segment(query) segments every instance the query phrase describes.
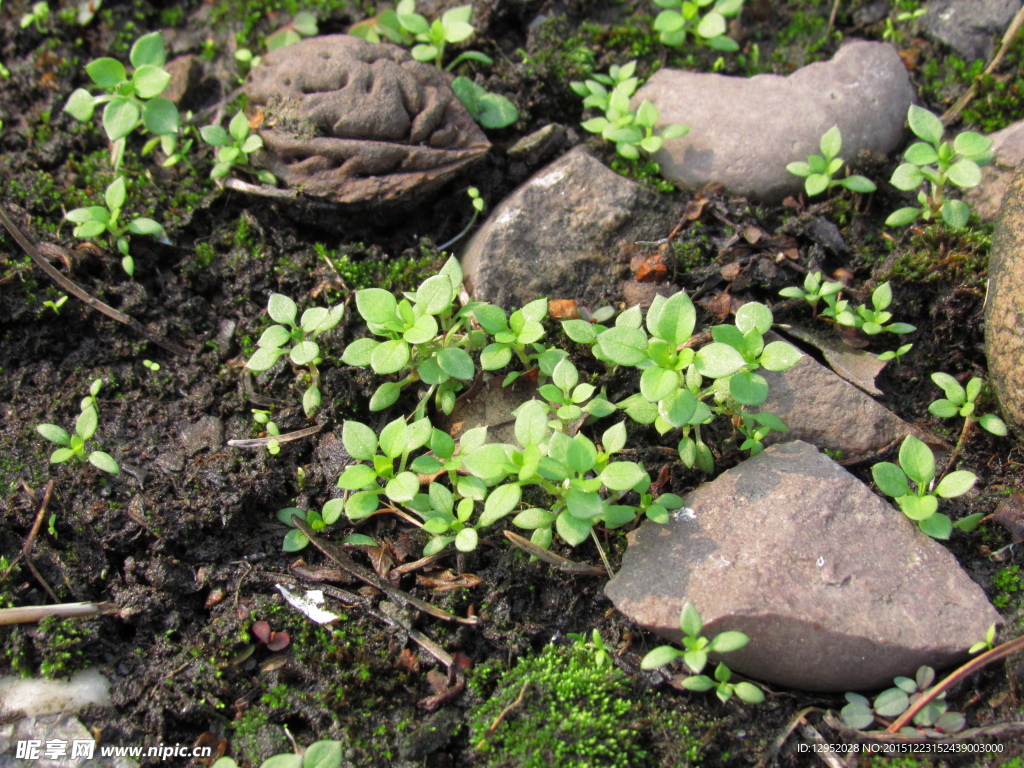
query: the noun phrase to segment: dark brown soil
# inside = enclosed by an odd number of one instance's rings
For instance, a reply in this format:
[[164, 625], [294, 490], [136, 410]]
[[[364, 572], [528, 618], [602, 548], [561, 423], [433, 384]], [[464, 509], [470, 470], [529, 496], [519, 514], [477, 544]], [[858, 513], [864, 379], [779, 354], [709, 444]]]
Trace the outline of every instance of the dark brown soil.
[[[226, 440], [258, 436], [251, 409], [269, 409], [283, 433], [307, 427], [288, 366], [254, 378], [241, 367], [265, 326], [267, 296], [280, 291], [307, 306], [347, 302], [356, 287], [410, 288], [444, 261], [435, 249], [469, 222], [466, 182], [477, 185], [491, 208], [549, 159], [513, 160], [504, 151], [519, 138], [555, 120], [571, 128], [560, 151], [582, 140], [579, 99], [567, 88], [586, 62], [578, 47], [598, 50], [596, 72], [639, 55], [646, 75], [658, 64], [711, 68], [707, 51], [690, 61], [662, 49], [648, 31], [652, 5], [604, 3], [487, 2], [478, 9], [481, 44], [498, 62], [484, 84], [513, 98], [523, 115], [516, 125], [489, 135], [496, 148], [486, 160], [430, 203], [398, 215], [363, 212], [319, 226], [271, 201], [221, 189], [207, 178], [212, 156], [206, 146], [172, 169], [138, 156], [143, 140], [132, 137], [126, 167], [135, 212], [164, 222], [170, 244], [134, 237], [135, 279], [126, 279], [113, 248], [74, 240], [62, 213], [98, 200], [110, 179], [99, 121], [83, 126], [61, 111], [72, 89], [85, 84], [84, 64], [102, 55], [125, 59], [131, 42], [145, 32], [163, 28], [173, 55], [207, 55], [210, 77], [188, 98], [209, 119], [238, 84], [232, 55], [236, 33], [253, 49], [290, 15], [275, 6], [261, 14], [258, 3], [180, 3], [181, 12], [145, 2], [110, 2], [87, 28], [53, 17], [45, 34], [17, 23], [31, 3], [7, 1], [0, 12], [0, 61], [11, 73], [0, 81], [0, 204], [33, 242], [67, 248], [69, 264], [54, 263], [90, 292], [189, 352], [177, 357], [72, 298], [57, 313], [43, 304], [63, 295], [0, 231], [0, 436], [0, 552], [10, 564], [28, 540], [48, 480], [54, 491], [29, 555], [0, 576], [4, 606], [81, 601], [111, 601], [119, 612], [104, 617], [0, 628], [0, 673], [61, 675], [96, 665], [111, 679], [114, 709], [86, 711], [81, 718], [106, 743], [130, 745], [217, 743], [244, 766], [289, 748], [286, 731], [302, 746], [318, 739], [342, 739], [352, 766], [510, 766], [473, 748], [468, 725], [487, 688], [473, 688], [435, 702], [438, 664], [400, 629], [360, 606], [331, 605], [346, 618], [328, 628], [318, 628], [283, 603], [275, 584], [308, 586], [291, 570], [297, 555], [282, 552], [277, 510], [318, 508], [333, 495], [343, 456], [338, 437], [344, 418], [384, 424], [366, 405], [378, 382], [337, 360], [359, 328], [351, 313], [328, 339], [318, 436], [284, 444], [280, 454], [226, 447]], [[716, 198], [719, 213], [688, 229], [668, 280], [711, 298], [725, 292], [778, 305], [780, 320], [802, 311], [780, 302], [778, 289], [799, 282], [798, 273], [774, 267], [764, 251], [734, 248], [725, 220], [793, 238], [800, 266], [812, 269], [848, 269], [858, 288], [893, 279], [900, 320], [917, 324], [913, 353], [881, 375], [882, 401], [905, 419], [955, 437], [958, 427], [928, 416], [932, 370], [984, 376], [982, 317], [989, 228], [981, 225], [966, 236], [913, 228], [896, 243], [886, 243], [880, 224], [893, 202], [883, 191], [860, 213], [843, 200], [808, 210], [754, 208], [741, 201]], [[505, 664], [596, 627], [631, 677], [622, 694], [644, 704], [648, 719], [627, 725], [642, 732], [653, 765], [679, 765], [677, 738], [655, 726], [661, 717], [686, 716], [704, 766], [750, 766], [769, 753], [802, 708], [832, 743], [842, 739], [822, 723], [821, 710], [842, 707], [842, 699], [777, 690], [758, 708], [675, 691], [638, 671], [638, 659], [656, 642], [613, 611], [599, 578], [560, 573], [526, 558], [495, 532], [477, 551], [404, 575], [397, 586], [462, 616], [473, 613], [484, 620], [473, 628], [407, 612], [401, 617], [472, 669], [492, 660]], [[762, 64], [781, 72], [833, 53], [834, 38], [819, 46], [831, 2], [752, 2], [742, 17], [746, 63], [728, 62], [726, 71], [744, 75], [756, 42]], [[964, 568], [1001, 603], [1007, 623], [1002, 640], [1019, 635], [1020, 583], [1012, 580], [1013, 553], [990, 556], [1011, 542], [1005, 529], [989, 524], [949, 542]], [[970, 438], [962, 462], [979, 476], [978, 493], [948, 505], [951, 516], [993, 511], [1000, 500], [1024, 486], [1019, 443], [979, 433]], [[49, 465], [50, 446], [33, 429], [43, 422], [70, 427], [92, 380], [103, 379], [97, 443], [120, 462], [123, 473], [113, 478], [86, 464]], [[1020, 720], [1023, 676], [1013, 661], [988, 668], [951, 692], [949, 703], [975, 727]], [[414, 562], [424, 540], [397, 517], [381, 515], [359, 528], [387, 545], [375, 554], [352, 553], [367, 566]], [[366, 14], [336, 3], [319, 3], [320, 32], [339, 32]], [[836, 24], [842, 33], [879, 39], [884, 25], [855, 22], [858, 2], [842, 5]], [[276, 653], [255, 642], [249, 630], [257, 619], [291, 635], [290, 646]], [[479, 586], [447, 592], [422, 581], [446, 570], [480, 577]], [[946, 54], [908, 33], [901, 46], [919, 56], [915, 78], [924, 79], [925, 63]], [[812, 765], [792, 735], [776, 755], [780, 766]], [[835, 250], [818, 234], [824, 218], [837, 223], [848, 248]], [[701, 480], [676, 466], [669, 487], [683, 493]], [[580, 561], [600, 562], [592, 544], [561, 553]], [[625, 545], [621, 534], [604, 537], [614, 567]], [[438, 724], [436, 710], [445, 713], [444, 738], [429, 739], [423, 723]], [[312, 547], [300, 554], [313, 567], [331, 563]], [[365, 588], [360, 598], [383, 613], [385, 599]], [[322, 253], [350, 258], [340, 274]], [[719, 462], [726, 467], [740, 458], [726, 446]], [[338, 541], [352, 530], [342, 522], [328, 536]], [[694, 195], [670, 192], [682, 210]], [[362, 583], [326, 583], [356, 593]], [[879, 165], [873, 176], [887, 178], [893, 166]], [[951, 101], [965, 83], [945, 87]]]

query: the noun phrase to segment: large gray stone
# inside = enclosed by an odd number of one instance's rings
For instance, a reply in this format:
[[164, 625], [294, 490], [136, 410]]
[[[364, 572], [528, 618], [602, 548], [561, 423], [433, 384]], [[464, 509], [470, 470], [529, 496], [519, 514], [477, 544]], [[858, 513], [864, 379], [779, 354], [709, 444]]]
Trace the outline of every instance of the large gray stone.
[[989, 267], [989, 287], [985, 313], [985, 337], [990, 379], [995, 389], [1001, 405], [1004, 418], [1019, 433], [1024, 433], [1024, 163], [1018, 168], [1004, 197], [998, 223], [993, 238]]
[[928, 36], [947, 45], [968, 62], [978, 59], [988, 59], [993, 51], [993, 44], [1006, 29], [1021, 6], [1021, 0], [932, 0], [927, 5], [927, 12], [921, 19], [922, 28]]
[[807, 690], [835, 691], [877, 688], [891, 684], [894, 675], [912, 675], [921, 664], [941, 668], [956, 663], [999, 617], [981, 590], [960, 568], [952, 554], [838, 465], [806, 443], [794, 442], [769, 448], [688, 495], [684, 508], [666, 525], [647, 522], [631, 534], [620, 572], [606, 587], [606, 595], [633, 621], [671, 640], [680, 640], [679, 613], [687, 600], [700, 610], [708, 637], [727, 630], [741, 630], [751, 638], [746, 648], [722, 656], [730, 668], [756, 679]]
[[803, 180], [787, 172], [786, 164], [820, 153], [820, 138], [829, 128], [838, 124], [843, 138], [841, 157], [853, 164], [862, 150], [886, 156], [901, 144], [907, 112], [916, 94], [896, 49], [886, 43], [855, 41], [842, 46], [831, 61], [807, 65], [787, 77], [766, 74], [748, 78], [661, 69], [634, 96], [635, 103], [648, 98], [661, 112], [660, 124], [681, 123], [692, 128], [685, 137], [668, 141], [656, 155], [663, 176], [686, 188], [698, 188], [709, 182], [721, 182], [731, 192], [772, 204], [801, 191]]
[[945, 447], [932, 436], [918, 430], [878, 403], [870, 396], [807, 355], [801, 354], [800, 360], [787, 371], [760, 371], [769, 383], [769, 397], [758, 409], [779, 415], [791, 430], [787, 433], [770, 433], [768, 442], [799, 440], [811, 443], [820, 449], [841, 452], [841, 459], [856, 459], [871, 455], [911, 433], [938, 448]]
[[468, 288], [474, 297], [512, 310], [538, 297], [572, 299], [592, 307], [619, 299], [626, 266], [618, 261], [618, 241], [654, 240], [666, 236], [678, 217], [658, 195], [615, 173], [578, 147], [538, 172], [498, 206], [468, 244], [461, 258]]

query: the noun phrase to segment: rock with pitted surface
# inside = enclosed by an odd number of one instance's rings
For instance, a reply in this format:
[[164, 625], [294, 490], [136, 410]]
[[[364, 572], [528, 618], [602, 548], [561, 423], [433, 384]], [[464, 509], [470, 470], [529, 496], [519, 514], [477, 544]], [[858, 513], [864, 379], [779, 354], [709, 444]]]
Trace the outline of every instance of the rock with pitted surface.
[[266, 146], [259, 160], [288, 185], [308, 195], [348, 204], [404, 204], [429, 194], [488, 152], [489, 142], [450, 87], [447, 77], [438, 68], [416, 61], [404, 50], [391, 44], [373, 44], [346, 34], [310, 38], [268, 53], [249, 76], [245, 89], [251, 114], [263, 113], [259, 132]]
[[631, 534], [620, 571], [604, 590], [616, 607], [638, 624], [676, 642], [680, 640], [679, 615], [685, 602], [692, 602], [702, 615], [707, 638], [731, 629], [746, 633], [751, 641], [745, 648], [722, 656], [729, 668], [754, 678], [791, 687], [820, 691], [864, 690], [889, 685], [895, 675], [913, 676], [920, 665], [944, 668], [967, 656], [967, 651], [1000, 616], [946, 547], [919, 531], [917, 525], [808, 443], [796, 442], [770, 447], [694, 491], [666, 525], [648, 521]]
[[1004, 418], [1019, 434], [1024, 433], [1024, 163], [1018, 167], [1004, 197], [991, 249], [989, 268], [989, 286], [985, 315], [985, 336], [990, 380], [994, 387], [1001, 405]]

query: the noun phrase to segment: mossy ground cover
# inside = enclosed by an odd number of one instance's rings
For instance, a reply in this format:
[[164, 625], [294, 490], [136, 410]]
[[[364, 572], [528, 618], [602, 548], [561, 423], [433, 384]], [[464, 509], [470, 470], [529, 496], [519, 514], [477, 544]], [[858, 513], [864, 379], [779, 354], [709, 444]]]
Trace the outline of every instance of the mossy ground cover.
[[[567, 84], [636, 57], [644, 77], [667, 65], [749, 76], [827, 59], [847, 37], [882, 38], [887, 25], [854, 20], [863, 3], [842, 3], [832, 29], [825, 0], [749, 3], [736, 29], [740, 53], [665, 49], [650, 28], [656, 7], [642, 2], [570, 3], [559, 11], [534, 3], [480, 2], [481, 44], [497, 61], [483, 82], [513, 99], [523, 115], [514, 126], [491, 134], [496, 151], [434, 201], [398, 217], [358, 215], [328, 225], [291, 216], [277, 203], [224, 190], [209, 180], [209, 148], [168, 169], [140, 155], [142, 138], [132, 137], [126, 162], [131, 214], [151, 216], [168, 228], [168, 242], [134, 238], [135, 279], [127, 280], [111, 247], [74, 241], [63, 212], [95, 201], [112, 179], [102, 132], [61, 112], [89, 60], [107, 55], [123, 58], [140, 34], [162, 28], [174, 55], [193, 54], [211, 63], [221, 86], [193, 107], [198, 115], [233, 94], [244, 73], [232, 56], [239, 45], [259, 51], [266, 37], [300, 9], [316, 12], [322, 33], [340, 32], [373, 9], [347, 2], [184, 2], [170, 9], [146, 2], [108, 2], [86, 28], [55, 12], [44, 32], [17, 25], [29, 3], [6, 1], [0, 11], [0, 121], [0, 203], [34, 241], [65, 247], [71, 276], [96, 295], [191, 351], [178, 359], [71, 299], [57, 312], [43, 304], [62, 295], [0, 232], [0, 428], [4, 449], [0, 464], [0, 601], [5, 606], [47, 603], [45, 589], [24, 562], [8, 567], [25, 542], [39, 507], [27, 494], [55, 479], [55, 493], [29, 556], [41, 576], [62, 601], [109, 600], [122, 608], [117, 616], [0, 628], [0, 672], [64, 675], [97, 664], [112, 678], [115, 709], [83, 716], [110, 744], [188, 743], [214, 736], [244, 765], [288, 748], [288, 733], [300, 743], [341, 738], [351, 765], [521, 766], [542, 757], [544, 765], [752, 766], [804, 706], [838, 706], [841, 700], [777, 690], [757, 709], [676, 691], [639, 671], [638, 660], [656, 641], [610, 610], [600, 579], [559, 574], [508, 549], [500, 535], [471, 556], [443, 560], [443, 567], [481, 577], [475, 589], [444, 592], [407, 574], [399, 585], [458, 613], [484, 617], [478, 628], [413, 617], [415, 626], [465, 662], [468, 687], [445, 698], [433, 659], [356, 604], [340, 608], [341, 621], [319, 629], [282, 603], [274, 585], [293, 579], [275, 513], [283, 507], [318, 508], [330, 497], [342, 460], [330, 435], [346, 418], [370, 419], [366, 401], [379, 383], [336, 362], [323, 365], [321, 438], [284, 444], [280, 454], [224, 447], [225, 439], [256, 436], [253, 408], [269, 409], [283, 432], [308, 426], [296, 399], [295, 373], [285, 366], [253, 378], [241, 366], [265, 327], [268, 294], [285, 293], [304, 306], [344, 303], [360, 287], [409, 290], [444, 261], [436, 247], [462, 229], [472, 214], [463, 189], [473, 183], [492, 207], [543, 164], [508, 158], [503, 149], [553, 120], [574, 129], [564, 148], [582, 139], [580, 103]], [[958, 235], [932, 226], [887, 234], [880, 224], [897, 199], [883, 188], [869, 204], [843, 197], [809, 208], [763, 208], [709, 193], [718, 215], [700, 216], [661, 257], [668, 280], [691, 291], [777, 302], [777, 290], [801, 279], [756, 247], [729, 248], [733, 222], [785, 238], [803, 267], [850, 270], [856, 285], [892, 279], [901, 320], [918, 325], [914, 352], [882, 374], [886, 405], [921, 426], [951, 430], [927, 414], [933, 370], [985, 375], [980, 326], [990, 228], [978, 225]], [[88, 467], [50, 466], [36, 423], [68, 423], [92, 380], [104, 379], [99, 437], [125, 469], [114, 479]], [[951, 549], [1007, 615], [1007, 635], [1021, 632], [1018, 565], [987, 558], [1007, 543], [1006, 531], [986, 525], [977, 535], [954, 538]], [[979, 494], [952, 505], [954, 515], [992, 511], [1001, 498], [1024, 488], [1018, 444], [983, 434], [973, 437], [962, 463], [981, 477]], [[897, 21], [894, 34], [927, 106], [940, 111], [978, 74], [918, 36], [911, 23]], [[950, 696], [976, 726], [1019, 719], [1019, 667], [993, 671]], [[1019, 45], [983, 89], [962, 126], [986, 130], [1006, 124], [1017, 107]], [[384, 544], [366, 563], [414, 561], [423, 541], [395, 517], [378, 516], [360, 528]], [[614, 670], [595, 670], [565, 635], [597, 627], [616, 652]], [[257, 619], [291, 635], [289, 647], [275, 653], [255, 642], [250, 630]], [[829, 252], [814, 234], [821, 219], [836, 223], [850, 251]], [[325, 340], [335, 359], [357, 329], [348, 318]], [[675, 465], [668, 473], [673, 492], [684, 493], [702, 478]], [[602, 538], [614, 567], [625, 546], [624, 537], [614, 532]], [[790, 740], [778, 754], [781, 765], [807, 765]], [[723, 429], [721, 465], [738, 460], [734, 437]], [[213, 416], [222, 429], [197, 437], [194, 426]], [[486, 738], [482, 736], [527, 684], [526, 693]], [[890, 175], [896, 159], [866, 170], [881, 181]], [[591, 140], [591, 150], [612, 164], [614, 151]], [[584, 544], [571, 556], [597, 562], [596, 551]], [[695, 195], [668, 191], [683, 211]]]

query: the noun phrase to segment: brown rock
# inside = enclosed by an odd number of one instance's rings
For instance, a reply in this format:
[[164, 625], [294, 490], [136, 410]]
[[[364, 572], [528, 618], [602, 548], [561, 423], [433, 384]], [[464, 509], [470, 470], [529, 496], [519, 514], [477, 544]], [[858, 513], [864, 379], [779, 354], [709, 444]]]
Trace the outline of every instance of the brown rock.
[[912, 426], [878, 403], [867, 394], [806, 355], [802, 355], [796, 365], [783, 372], [759, 371], [769, 383], [769, 397], [758, 409], [779, 415], [791, 430], [787, 433], [771, 433], [765, 442], [806, 441], [823, 450], [840, 451], [842, 459], [857, 459], [874, 453], [912, 433], [936, 449], [948, 448], [942, 441]]
[[486, 153], [490, 143], [450, 88], [448, 77], [435, 67], [415, 61], [405, 50], [391, 44], [373, 44], [345, 34], [310, 38], [270, 52], [250, 74], [245, 87], [251, 113], [262, 109], [264, 123], [259, 132], [266, 145], [261, 161], [274, 174], [303, 193], [343, 203], [402, 203], [429, 194]]
[[572, 300], [595, 309], [620, 298], [626, 267], [618, 258], [620, 241], [652, 240], [666, 236], [678, 217], [658, 195], [617, 174], [578, 147], [542, 169], [499, 204], [469, 242], [461, 258], [467, 285], [474, 298], [513, 310], [538, 297]]
[[1005, 420], [1018, 432], [1024, 431], [1024, 163], [1017, 169], [1003, 202], [991, 249], [989, 268], [989, 291], [986, 304], [985, 321], [985, 333], [990, 379], [997, 393]]
[[1000, 616], [944, 546], [920, 532], [915, 524], [814, 447], [799, 441], [769, 448], [688, 495], [683, 509], [665, 526], [648, 521], [631, 534], [621, 570], [605, 589], [607, 596], [633, 621], [671, 640], [680, 640], [679, 613], [687, 600], [701, 611], [708, 637], [727, 630], [741, 630], [751, 638], [746, 648], [722, 656], [729, 668], [761, 680], [808, 690], [837, 691], [875, 688], [890, 685], [894, 675], [912, 675], [921, 664], [941, 668], [957, 662]]

